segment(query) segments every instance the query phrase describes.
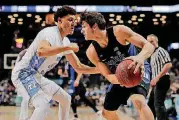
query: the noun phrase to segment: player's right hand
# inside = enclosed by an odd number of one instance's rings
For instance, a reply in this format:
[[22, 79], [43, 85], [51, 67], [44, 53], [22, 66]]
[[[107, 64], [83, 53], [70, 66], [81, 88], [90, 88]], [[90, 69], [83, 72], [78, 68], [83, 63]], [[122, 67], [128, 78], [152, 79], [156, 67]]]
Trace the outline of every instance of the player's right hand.
[[145, 59], [144, 58], [137, 55], [138, 56], [131, 56], [124, 59], [130, 59], [134, 61], [128, 66], [128, 69], [131, 69], [134, 65], [135, 67], [134, 74], [139, 70], [137, 69], [141, 69], [141, 77], [143, 77], [144, 71], [144, 61]]
[[79, 50], [79, 46], [75, 43], [70, 43], [69, 47], [71, 47], [69, 48], [75, 52], [78, 52]]
[[79, 81], [75, 81], [74, 83], [74, 87], [78, 87], [79, 85]]

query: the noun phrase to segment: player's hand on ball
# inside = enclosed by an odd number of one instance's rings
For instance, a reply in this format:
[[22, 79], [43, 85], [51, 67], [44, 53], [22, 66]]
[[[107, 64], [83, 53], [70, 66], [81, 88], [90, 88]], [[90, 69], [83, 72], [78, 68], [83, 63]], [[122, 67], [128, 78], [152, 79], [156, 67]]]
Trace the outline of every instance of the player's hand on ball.
[[75, 43], [71, 43], [70, 45], [70, 49], [74, 51], [74, 52], [78, 52], [79, 50], [79, 48], [77, 44]]
[[141, 68], [141, 74], [143, 78], [144, 70], [144, 59], [138, 56], [131, 56], [124, 59], [130, 59], [134, 61], [129, 65], [128, 69], [133, 68], [131, 67], [135, 66], [134, 75], [138, 70], [139, 69]]
[[79, 85], [79, 81], [75, 81], [74, 83], [74, 87], [78, 87]]

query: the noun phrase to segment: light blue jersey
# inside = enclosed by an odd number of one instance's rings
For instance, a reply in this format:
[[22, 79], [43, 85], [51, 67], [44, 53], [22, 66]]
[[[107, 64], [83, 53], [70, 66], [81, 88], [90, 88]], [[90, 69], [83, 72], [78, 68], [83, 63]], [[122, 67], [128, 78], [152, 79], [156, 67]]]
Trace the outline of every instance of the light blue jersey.
[[37, 54], [37, 50], [39, 46], [40, 41], [43, 40], [47, 40], [51, 45], [52, 46], [66, 46], [70, 44], [70, 42], [68, 38], [66, 36], [62, 41], [62, 38], [60, 34], [58, 26], [54, 26], [52, 27], [48, 27], [44, 29], [39, 32], [34, 40], [30, 46], [27, 50], [25, 54], [19, 62], [17, 62], [12, 72], [12, 81], [14, 82], [18, 80], [20, 80], [22, 84], [23, 84], [30, 96], [32, 96], [37, 93], [40, 88], [40, 86], [37, 81], [35, 76], [37, 72], [40, 76], [43, 76], [46, 72], [50, 70], [57, 65], [63, 55], [68, 54], [73, 52], [71, 51], [67, 51], [53, 56], [45, 57], [38, 57]]

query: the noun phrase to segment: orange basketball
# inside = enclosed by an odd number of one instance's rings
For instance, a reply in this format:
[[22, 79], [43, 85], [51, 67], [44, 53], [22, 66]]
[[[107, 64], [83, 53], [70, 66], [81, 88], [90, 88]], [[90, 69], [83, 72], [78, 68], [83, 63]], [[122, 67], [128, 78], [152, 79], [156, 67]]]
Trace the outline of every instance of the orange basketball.
[[128, 69], [128, 66], [134, 61], [130, 60], [126, 59], [128, 60], [123, 60], [118, 66], [116, 70], [116, 73], [115, 74], [118, 80], [121, 84], [122, 85], [129, 88], [129, 87], [133, 87], [139, 85], [141, 83], [142, 79], [141, 75], [141, 71], [139, 68], [138, 70], [135, 74], [133, 73], [135, 69], [135, 66], [131, 67], [133, 68]]

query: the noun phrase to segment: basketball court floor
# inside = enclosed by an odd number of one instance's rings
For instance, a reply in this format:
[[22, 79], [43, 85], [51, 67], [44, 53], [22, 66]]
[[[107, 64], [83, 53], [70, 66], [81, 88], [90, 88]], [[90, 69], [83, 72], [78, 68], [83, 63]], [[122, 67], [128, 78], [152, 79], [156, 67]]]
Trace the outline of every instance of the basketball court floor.
[[[20, 109], [20, 107], [10, 106], [0, 106], [0, 120], [18, 120]], [[96, 114], [88, 107], [79, 107], [78, 110], [80, 120], [106, 120], [101, 116]], [[125, 111], [121, 109], [117, 110], [119, 111], [120, 117], [121, 119], [119, 120], [138, 120], [140, 119], [135, 119], [132, 117], [131, 117], [134, 112], [134, 111], [127, 110], [127, 113], [123, 112]], [[57, 115], [58, 111], [58, 107], [51, 107], [51, 109], [47, 118], [45, 119], [48, 120], [58, 120], [58, 116]], [[70, 119], [68, 120], [73, 120], [73, 114], [71, 110], [70, 112]], [[33, 109], [30, 108], [29, 111], [29, 116], [32, 113]]]

